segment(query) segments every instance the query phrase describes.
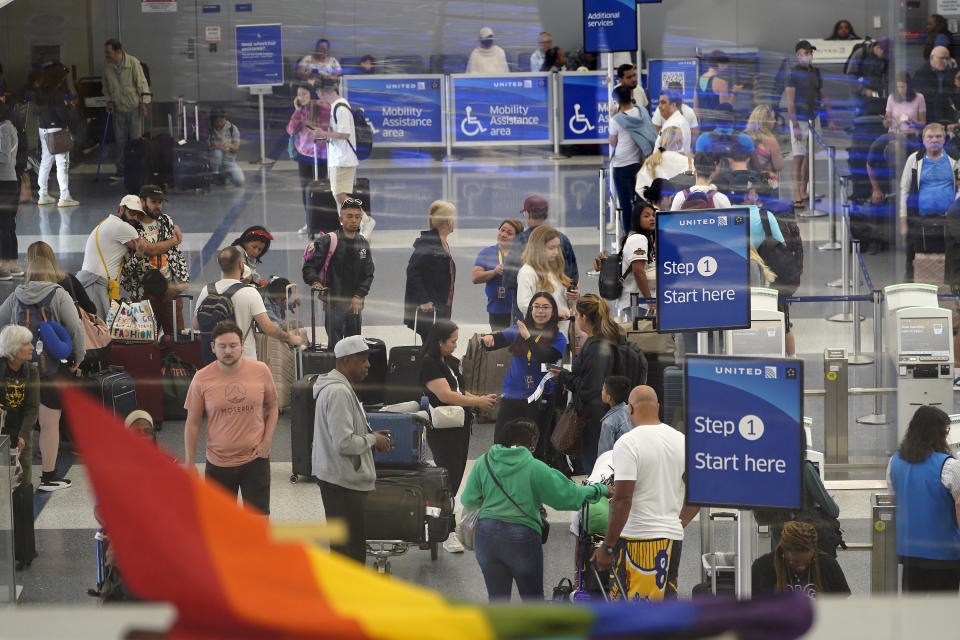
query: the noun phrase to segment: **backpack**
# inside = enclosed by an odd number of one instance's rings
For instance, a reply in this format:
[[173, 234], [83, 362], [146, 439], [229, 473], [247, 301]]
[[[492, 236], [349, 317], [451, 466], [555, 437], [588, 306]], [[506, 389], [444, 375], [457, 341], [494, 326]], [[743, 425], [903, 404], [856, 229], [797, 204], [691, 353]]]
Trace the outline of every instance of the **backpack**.
[[[782, 296], [790, 296], [794, 294], [799, 286], [802, 269], [802, 254], [799, 260], [792, 249], [784, 242], [780, 242], [773, 237], [767, 211], [761, 210], [760, 215], [765, 237], [757, 251], [760, 256], [771, 270], [777, 275], [772, 285]], [[788, 234], [783, 234], [786, 242]], [[799, 234], [795, 240], [799, 241]]]
[[639, 345], [634, 342], [628, 341], [623, 341], [616, 345], [614, 370], [629, 379], [632, 387], [639, 385], [647, 384], [648, 362], [646, 357]]
[[[227, 320], [236, 322], [235, 309], [232, 296], [241, 289], [250, 285], [238, 283], [232, 285], [222, 293], [217, 292], [215, 283], [209, 283], [207, 287], [207, 295], [197, 309], [197, 323], [199, 328], [202, 360], [204, 365], [209, 364], [215, 360], [211, 345], [213, 331], [219, 322]], [[244, 340], [246, 339], [250, 328], [245, 328], [244, 333]]]
[[714, 200], [714, 196], [718, 191], [712, 190], [705, 192], [698, 191], [694, 192], [688, 189], [683, 191], [685, 199], [679, 210], [689, 210], [710, 209], [715, 208]]
[[621, 297], [623, 290], [622, 247], [616, 255], [609, 255], [603, 258], [599, 272], [599, 295], [603, 298], [609, 300], [617, 300]]
[[339, 103], [333, 113], [334, 124], [337, 122], [337, 114], [341, 106], [346, 106], [350, 112], [353, 118], [356, 140], [356, 147], [347, 139], [348, 144], [354, 152], [359, 160], [364, 160], [370, 157], [373, 145], [373, 134], [369, 124], [366, 119], [364, 109], [357, 107], [353, 107], [348, 104]]
[[329, 245], [323, 266], [318, 273], [318, 281], [322, 286], [326, 287], [326, 278], [332, 258], [336, 250], [338, 242], [338, 236], [336, 232], [324, 233], [320, 231], [319, 236], [316, 240], [309, 243], [305, 249], [303, 256], [303, 263], [304, 265], [316, 255], [319, 248], [319, 242], [325, 236], [329, 237]]
[[845, 75], [862, 76], [862, 63], [869, 53], [877, 43], [872, 38], [868, 37], [861, 42], [854, 46], [844, 64], [843, 72]]
[[40, 337], [40, 326], [50, 322], [53, 317], [52, 308], [52, 303], [57, 288], [53, 288], [41, 301], [31, 304], [25, 304], [17, 297], [17, 309], [16, 324], [28, 328], [33, 336], [34, 349], [32, 360], [38, 366], [41, 377], [50, 377], [59, 369], [60, 359], [56, 358], [50, 348], [45, 348]]

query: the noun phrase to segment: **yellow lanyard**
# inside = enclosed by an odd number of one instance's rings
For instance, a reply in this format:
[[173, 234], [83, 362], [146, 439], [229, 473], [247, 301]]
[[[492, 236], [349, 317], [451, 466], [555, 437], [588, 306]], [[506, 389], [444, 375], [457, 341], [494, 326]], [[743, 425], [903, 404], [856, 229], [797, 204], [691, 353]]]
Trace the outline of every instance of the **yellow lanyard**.
[[498, 264], [501, 265], [503, 264], [503, 257], [502, 252], [498, 247]]
[[[532, 354], [530, 350], [528, 350], [527, 355], [528, 368], [531, 364], [531, 362]], [[539, 343], [540, 339], [541, 339], [542, 335], [538, 335], [535, 339], [535, 343]]]

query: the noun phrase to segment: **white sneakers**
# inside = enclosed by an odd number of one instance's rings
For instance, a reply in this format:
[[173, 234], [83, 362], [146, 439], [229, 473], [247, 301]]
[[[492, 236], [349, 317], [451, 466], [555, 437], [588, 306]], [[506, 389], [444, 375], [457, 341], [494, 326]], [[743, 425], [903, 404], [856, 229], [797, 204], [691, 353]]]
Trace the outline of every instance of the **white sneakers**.
[[449, 537], [447, 539], [443, 544], [443, 548], [446, 552], [453, 553], [463, 553], [465, 549], [460, 541], [456, 531], [450, 533]]
[[50, 205], [55, 204], [59, 207], [72, 207], [79, 206], [80, 203], [76, 200], [69, 197], [63, 198], [58, 201], [48, 194], [40, 194], [37, 204], [40, 205]]
[[37, 203], [39, 205], [47, 205], [56, 204], [58, 201], [48, 195], [50, 194], [40, 194]]
[[61, 208], [66, 207], [70, 207], [79, 206], [79, 202], [71, 198], [61, 199], [56, 205]]

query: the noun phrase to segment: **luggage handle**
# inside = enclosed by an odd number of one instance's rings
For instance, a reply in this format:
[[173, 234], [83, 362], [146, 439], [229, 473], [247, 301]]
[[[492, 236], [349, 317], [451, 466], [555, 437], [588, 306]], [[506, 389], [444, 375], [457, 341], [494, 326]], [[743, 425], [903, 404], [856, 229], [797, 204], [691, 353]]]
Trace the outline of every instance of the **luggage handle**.
[[[316, 335], [316, 300], [328, 290], [327, 288], [315, 289], [311, 287], [310, 289], [311, 293], [310, 302], [311, 300], [311, 347], [318, 346]], [[316, 293], [316, 299], [314, 296]]]
[[314, 140], [313, 145], [314, 154], [313, 165], [314, 181], [319, 181], [318, 164], [318, 146], [315, 138]]
[[[590, 562], [590, 566], [596, 579], [605, 603], [610, 603], [610, 598], [607, 592], [604, 588], [604, 583], [601, 579], [598, 568], [595, 562]], [[617, 585], [624, 600], [627, 600], [627, 592], [622, 583], [617, 572], [613, 570], [610, 572]]]
[[[418, 315], [420, 310], [420, 305], [417, 305], [415, 308], [414, 327], [413, 325], [414, 337], [413, 346], [417, 346], [417, 338], [419, 334], [417, 332], [418, 319]], [[436, 324], [436, 309], [434, 305], [433, 314], [433, 324]]]
[[[285, 286], [285, 298], [286, 310], [289, 311], [289, 309], [292, 297], [296, 293], [297, 285], [292, 283]], [[295, 322], [298, 327], [300, 326], [299, 306], [296, 306], [294, 311], [295, 315]]]
[[[180, 337], [180, 332], [177, 325], [177, 299], [184, 298], [190, 300], [184, 318], [193, 318], [193, 306], [194, 296], [186, 293], [181, 293], [174, 297], [171, 303], [172, 307], [173, 339], [173, 343], [181, 342]], [[183, 327], [184, 331], [188, 334], [188, 338], [185, 342], [192, 342], [194, 337], [192, 325]]]

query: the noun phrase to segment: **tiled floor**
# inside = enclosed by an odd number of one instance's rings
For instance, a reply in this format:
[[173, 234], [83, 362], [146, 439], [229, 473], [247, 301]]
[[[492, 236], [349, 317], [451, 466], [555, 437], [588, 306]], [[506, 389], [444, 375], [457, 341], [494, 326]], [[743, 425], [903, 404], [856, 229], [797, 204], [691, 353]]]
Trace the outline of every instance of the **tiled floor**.
[[[532, 193], [542, 193], [551, 203], [551, 220], [569, 235], [577, 250], [584, 291], [596, 290], [595, 280], [586, 275], [599, 244], [596, 222], [599, 158], [584, 155], [554, 163], [528, 151], [518, 155], [485, 153], [460, 162], [445, 164], [422, 159], [377, 160], [364, 163], [359, 175], [371, 178], [373, 213], [379, 223], [371, 243], [378, 272], [364, 314], [366, 335], [383, 338], [389, 346], [411, 343], [413, 333], [399, 325], [403, 299], [404, 269], [412, 241], [425, 226], [428, 203], [439, 198], [452, 200], [458, 205], [458, 229], [449, 239], [458, 268], [454, 320], [461, 324], [461, 351], [472, 332], [486, 329], [485, 303], [480, 288], [470, 283], [470, 272], [478, 249], [494, 243], [495, 227], [505, 217], [519, 217], [523, 199]], [[304, 219], [296, 167], [288, 161], [266, 167], [244, 164], [248, 184], [242, 188], [218, 188], [206, 194], [171, 193], [166, 208], [183, 230], [195, 293], [203, 283], [218, 279], [215, 253], [251, 224], [265, 224], [276, 237], [259, 273], [285, 275], [298, 282], [304, 238], [296, 234]], [[46, 497], [36, 523], [40, 557], [17, 578], [24, 587], [21, 603], [94, 603], [85, 593], [95, 582], [93, 498], [81, 460], [68, 470], [75, 487]], [[43, 239], [53, 246], [64, 270], [78, 271], [87, 234], [103, 216], [114, 211], [123, 193], [118, 183], [93, 182], [93, 167], [79, 166], [72, 175], [71, 192], [82, 204], [73, 210], [22, 205], [18, 224], [22, 252], [34, 240]], [[448, 596], [481, 602], [486, 597], [480, 573], [472, 554], [442, 554], [434, 563], [426, 552], [413, 550], [392, 561], [394, 575], [443, 590]], [[807, 364], [806, 388], [823, 388], [821, 352], [826, 346], [852, 346], [852, 325], [827, 322], [824, 318], [840, 310], [839, 303], [794, 304], [792, 310], [798, 347]], [[317, 519], [323, 515], [318, 488], [309, 482], [290, 483], [289, 416], [283, 416], [277, 431], [272, 462], [272, 519], [278, 521]], [[825, 217], [800, 223], [807, 246], [806, 269], [799, 295], [836, 294], [824, 284], [840, 276], [840, 252], [820, 252], [814, 247], [830, 237]], [[572, 576], [574, 537], [566, 530], [569, 514], [552, 513], [553, 531], [545, 549], [547, 592], [563, 576]], [[889, 428], [851, 427], [851, 454], [878, 462], [886, 458], [893, 443]], [[869, 541], [868, 494], [850, 491], [842, 497], [844, 526], [850, 540]], [[688, 528], [680, 574], [681, 593], [686, 596], [700, 579], [699, 530], [695, 523]], [[841, 553], [841, 564], [855, 593], [869, 591], [869, 553]], [[875, 286], [890, 283], [899, 271], [895, 255], [865, 256]], [[179, 456], [183, 450], [182, 423], [168, 421], [160, 434], [160, 443]], [[809, 398], [804, 412], [814, 418], [814, 447], [823, 448], [822, 398]], [[492, 443], [492, 425], [479, 425], [472, 436], [470, 457], [473, 461]], [[851, 385], [872, 386], [872, 367], [851, 367]], [[851, 417], [869, 412], [873, 399], [851, 398]], [[873, 350], [869, 308], [862, 310], [869, 320], [862, 324], [864, 351]], [[731, 531], [719, 526], [718, 548], [732, 548]], [[6, 296], [13, 286], [0, 282], [0, 296]]]

